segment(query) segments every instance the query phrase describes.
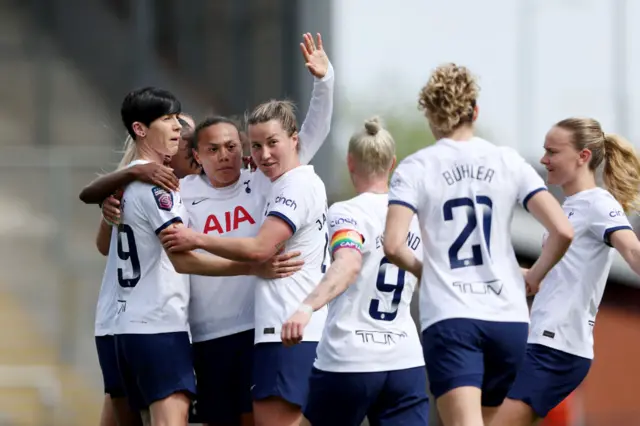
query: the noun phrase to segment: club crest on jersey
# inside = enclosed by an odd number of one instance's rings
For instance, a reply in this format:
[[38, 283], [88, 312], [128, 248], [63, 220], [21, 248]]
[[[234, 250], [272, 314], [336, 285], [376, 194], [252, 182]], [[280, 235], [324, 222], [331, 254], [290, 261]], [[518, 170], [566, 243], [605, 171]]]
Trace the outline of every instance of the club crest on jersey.
[[157, 205], [160, 210], [169, 211], [173, 208], [173, 195], [165, 190], [159, 187], [153, 187], [152, 191], [155, 201]]
[[395, 188], [401, 185], [402, 183], [402, 179], [398, 176], [394, 176], [391, 181], [390, 183], [390, 187], [393, 188]]

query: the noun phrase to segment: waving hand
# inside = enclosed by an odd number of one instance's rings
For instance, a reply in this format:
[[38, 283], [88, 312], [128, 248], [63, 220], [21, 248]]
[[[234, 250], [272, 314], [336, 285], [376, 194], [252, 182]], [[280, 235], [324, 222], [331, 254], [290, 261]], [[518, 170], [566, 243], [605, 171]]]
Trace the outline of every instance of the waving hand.
[[329, 65], [329, 59], [323, 48], [322, 38], [319, 32], [317, 35], [317, 45], [310, 33], [303, 34], [303, 43], [300, 43], [302, 54], [305, 61], [305, 65], [309, 70], [311, 74], [318, 78], [323, 78], [327, 73]]

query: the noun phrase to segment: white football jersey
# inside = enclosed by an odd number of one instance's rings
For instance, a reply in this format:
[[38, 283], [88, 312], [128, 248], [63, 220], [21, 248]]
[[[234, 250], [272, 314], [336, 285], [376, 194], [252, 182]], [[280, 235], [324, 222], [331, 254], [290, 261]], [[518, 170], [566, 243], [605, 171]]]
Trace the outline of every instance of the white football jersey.
[[531, 311], [531, 324], [528, 342], [543, 345], [584, 358], [593, 358], [593, 328], [612, 262], [614, 251], [609, 244], [609, 237], [614, 231], [632, 228], [621, 206], [608, 191], [601, 188], [594, 188], [566, 197], [563, 208], [574, 228], [574, 238], [567, 252], [543, 280], [539, 292], [535, 297]]
[[[261, 224], [264, 205], [264, 195], [251, 185], [254, 176], [264, 175], [243, 170], [239, 180], [232, 185], [222, 188], [213, 188], [205, 174], [187, 176], [181, 180], [180, 186], [184, 204], [189, 214], [189, 226], [198, 232], [226, 237], [255, 237]], [[189, 323], [194, 343], [246, 331], [254, 328], [254, 308], [255, 276], [217, 277], [190, 275], [191, 293], [189, 307]]]
[[117, 275], [117, 270], [116, 260], [118, 255], [117, 250], [117, 228], [112, 226], [110, 238], [110, 244], [106, 264], [98, 297], [95, 320], [95, 336], [103, 336], [113, 334], [114, 319], [116, 311]]
[[[337, 231], [351, 230], [360, 234], [364, 239], [361, 270], [356, 280], [348, 289], [329, 304], [328, 316], [314, 366], [319, 370], [335, 372], [370, 372], [398, 370], [423, 366], [424, 360], [419, 336], [410, 312], [410, 304], [417, 281], [416, 277], [388, 262], [384, 255], [382, 241], [385, 225], [388, 201], [388, 194], [363, 193], [352, 199], [331, 205], [328, 216], [330, 242]], [[407, 238], [407, 244], [419, 259], [423, 257], [419, 225], [415, 216]]]
[[[327, 228], [327, 200], [325, 186], [319, 177], [315, 174], [313, 166], [299, 166], [284, 174], [273, 182], [263, 214], [263, 221], [269, 216], [277, 217], [289, 225], [293, 231], [293, 236], [285, 243], [284, 251], [301, 251], [300, 259], [305, 262], [301, 270], [286, 278], [268, 280], [257, 278], [255, 313], [255, 343], [281, 341], [280, 331], [283, 323], [295, 312], [306, 297], [321, 279], [329, 263], [328, 248], [329, 238]], [[314, 312], [305, 332], [303, 341], [319, 341], [322, 333], [327, 314], [327, 307]]]
[[140, 182], [133, 182], [126, 189], [123, 195], [121, 205], [121, 223], [118, 228], [117, 251], [118, 255], [117, 264], [117, 314], [115, 324], [116, 334], [151, 334], [188, 331], [187, 320], [187, 307], [189, 300], [189, 285], [188, 276], [177, 273], [162, 246], [158, 234], [173, 223], [188, 221], [188, 214], [178, 192], [167, 192], [158, 187]]
[[[96, 308], [95, 327], [94, 332], [96, 336], [102, 336], [114, 334], [114, 325], [117, 308], [117, 290], [118, 286], [117, 279], [117, 261], [118, 257], [117, 244], [118, 233], [116, 227], [112, 227], [108, 255], [100, 289]], [[128, 168], [138, 164], [143, 164], [147, 162], [143, 160], [136, 160], [127, 165]]]
[[466, 318], [491, 321], [528, 322], [529, 318], [523, 278], [512, 247], [510, 229], [513, 211], [518, 201], [525, 206], [532, 195], [546, 188], [542, 179], [530, 165], [513, 149], [494, 145], [480, 138], [473, 138], [468, 141], [460, 142], [444, 139], [407, 157], [398, 167], [390, 182], [389, 203], [406, 205], [418, 214], [424, 247], [424, 265], [420, 289], [420, 316], [423, 330], [435, 322], [452, 318]]
[[[225, 188], [213, 188], [205, 175], [193, 175], [183, 178], [180, 183], [181, 193], [190, 217], [190, 226], [199, 232], [208, 233], [225, 237], [252, 237], [256, 235], [262, 222], [263, 211], [271, 185], [270, 180], [260, 171], [251, 172], [242, 169], [241, 178], [235, 183]], [[191, 296], [189, 308], [189, 322], [194, 343], [204, 341], [253, 329], [255, 324], [254, 307], [256, 276], [221, 277], [195, 276], [190, 276]], [[300, 144], [299, 157], [301, 164], [307, 164], [319, 149], [329, 133], [333, 108], [334, 71], [331, 65], [323, 79], [315, 79], [308, 111], [299, 133]]]

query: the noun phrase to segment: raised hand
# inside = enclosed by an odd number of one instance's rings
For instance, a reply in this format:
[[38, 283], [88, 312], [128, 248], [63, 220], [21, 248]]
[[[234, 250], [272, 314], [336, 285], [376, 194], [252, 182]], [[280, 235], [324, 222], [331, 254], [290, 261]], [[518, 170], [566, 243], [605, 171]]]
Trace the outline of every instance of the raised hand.
[[329, 65], [329, 59], [323, 48], [322, 38], [319, 32], [317, 35], [317, 45], [310, 33], [303, 34], [303, 43], [299, 43], [305, 63], [305, 65], [309, 70], [311, 74], [318, 78], [323, 78], [327, 73]]

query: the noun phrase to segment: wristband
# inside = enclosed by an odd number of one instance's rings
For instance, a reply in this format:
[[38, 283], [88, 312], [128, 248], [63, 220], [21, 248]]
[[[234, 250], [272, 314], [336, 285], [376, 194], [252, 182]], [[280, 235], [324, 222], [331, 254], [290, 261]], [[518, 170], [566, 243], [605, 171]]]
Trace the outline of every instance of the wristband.
[[309, 315], [312, 315], [314, 311], [313, 307], [307, 304], [303, 303], [298, 307], [298, 311], [301, 312], [305, 313]]

